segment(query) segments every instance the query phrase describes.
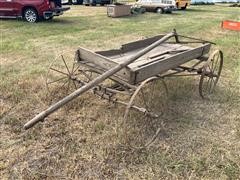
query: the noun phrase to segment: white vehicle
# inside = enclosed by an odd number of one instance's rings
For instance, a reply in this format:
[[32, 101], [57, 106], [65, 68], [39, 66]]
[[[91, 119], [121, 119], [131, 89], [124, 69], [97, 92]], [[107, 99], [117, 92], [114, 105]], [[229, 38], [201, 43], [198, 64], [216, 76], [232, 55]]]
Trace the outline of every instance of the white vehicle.
[[61, 0], [61, 3], [64, 4], [82, 4], [83, 2], [83, 0]]
[[176, 9], [176, 4], [175, 0], [138, 0], [136, 4], [141, 6], [142, 7], [146, 9], [146, 11], [153, 11], [161, 14], [164, 13], [170, 13], [174, 10]]

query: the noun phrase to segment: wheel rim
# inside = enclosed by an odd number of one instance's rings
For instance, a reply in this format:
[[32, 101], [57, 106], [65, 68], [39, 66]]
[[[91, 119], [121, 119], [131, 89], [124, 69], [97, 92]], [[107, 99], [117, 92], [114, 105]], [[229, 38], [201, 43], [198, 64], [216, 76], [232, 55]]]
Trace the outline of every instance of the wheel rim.
[[80, 72], [80, 68], [79, 64], [75, 61], [74, 54], [74, 52], [67, 52], [55, 58], [55, 59], [51, 64], [48, 70], [46, 78], [46, 85], [49, 96], [50, 94], [51, 100], [58, 100], [64, 97], [81, 86], [81, 82], [80, 78], [82, 73]]
[[160, 8], [158, 8], [157, 11], [157, 13], [162, 14], [163, 12], [164, 11]]
[[[165, 83], [163, 80], [156, 77], [153, 77], [148, 79], [141, 83], [141, 84], [134, 93], [131, 98], [127, 106], [124, 117], [124, 121], [123, 130], [124, 140], [126, 144], [134, 148], [142, 148], [148, 146], [156, 139], [153, 137], [157, 137], [162, 122], [161, 119], [163, 115], [167, 108], [167, 88]], [[144, 113], [139, 112], [135, 110], [134, 111], [134, 107], [143, 108], [141, 109], [146, 112]]]
[[202, 73], [200, 78], [199, 89], [200, 96], [203, 98], [210, 99], [212, 95], [219, 80], [221, 74], [223, 63], [223, 55], [222, 51], [218, 50], [216, 50], [211, 54], [209, 58], [205, 64], [202, 69]]
[[27, 10], [25, 13], [25, 19], [29, 22], [36, 22], [37, 18], [37, 14], [32, 10]]

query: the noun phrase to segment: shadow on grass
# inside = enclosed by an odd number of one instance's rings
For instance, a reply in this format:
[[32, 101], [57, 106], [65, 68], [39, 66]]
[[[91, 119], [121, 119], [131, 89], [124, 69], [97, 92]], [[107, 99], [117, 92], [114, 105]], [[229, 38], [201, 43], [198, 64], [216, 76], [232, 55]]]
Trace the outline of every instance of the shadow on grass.
[[75, 22], [74, 20], [59, 18], [55, 18], [51, 20], [42, 20], [42, 19], [35, 23], [30, 23], [21, 18], [0, 18], [0, 21], [5, 22], [9, 21], [10, 22], [19, 22], [29, 24], [51, 24], [49, 23], [54, 24], [74, 24]]
[[146, 12], [142, 14], [132, 14], [128, 16], [124, 16], [116, 18], [118, 19], [130, 19], [137, 18], [141, 18], [141, 16], [146, 15], [151, 15], [149, 14], [155, 15], [159, 15], [159, 17], [161, 17], [165, 16], [163, 17], [168, 16], [175, 16], [180, 14], [174, 12], [172, 13], [159, 14], [154, 12]]
[[73, 24], [76, 22], [74, 20], [66, 19], [59, 18], [55, 18], [51, 20], [43, 20], [38, 23], [47, 24]]
[[198, 9], [200, 8], [197, 9], [193, 8], [195, 9], [191, 8], [189, 8], [185, 10], [177, 10], [180, 12], [197, 12], [195, 13], [202, 12], [215, 12], [217, 11], [206, 9]]

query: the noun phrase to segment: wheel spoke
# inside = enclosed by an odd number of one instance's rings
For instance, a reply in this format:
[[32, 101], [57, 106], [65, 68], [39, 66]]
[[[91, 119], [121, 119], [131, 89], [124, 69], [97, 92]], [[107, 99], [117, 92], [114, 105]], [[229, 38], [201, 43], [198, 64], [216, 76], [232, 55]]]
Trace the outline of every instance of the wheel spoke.
[[[56, 96], [56, 93], [60, 91], [66, 84], [68, 82], [68, 80], [65, 81], [60, 87], [54, 88], [53, 89], [51, 88], [50, 90], [48, 86], [48, 89], [50, 91], [51, 95], [53, 95]], [[56, 91], [57, 91], [57, 92]]]
[[211, 78], [210, 82], [209, 91], [210, 95], [211, 94], [214, 88], [213, 87], [213, 82], [214, 82], [213, 78]]
[[214, 66], [214, 57], [212, 60], [211, 67], [211, 72], [213, 70]]
[[69, 82], [69, 81], [69, 79], [63, 83], [60, 88], [57, 89], [60, 90]]
[[207, 83], [207, 89], [209, 87], [209, 83], [211, 78], [210, 77], [206, 77], [208, 78]]
[[75, 87], [75, 89], [78, 89], [76, 84], [74, 80], [73, 79], [73, 83]]
[[148, 111], [149, 111], [149, 107], [146, 100], [143, 90], [141, 88], [140, 92], [142, 96], [142, 99], [139, 100], [143, 100], [143, 102], [146, 107], [145, 109]]
[[61, 81], [62, 80], [67, 78], [67, 76], [66, 76], [64, 77], [63, 77], [54, 81], [48, 82], [46, 83], [49, 84], [50, 84]]
[[50, 69], [59, 73], [63, 74], [67, 76], [68, 76], [70, 75], [59, 70], [55, 69], [51, 67]]
[[218, 58], [215, 63], [215, 65], [213, 69], [213, 75], [214, 73], [217, 69], [218, 66], [219, 68], [218, 64], [219, 60]]
[[211, 72], [211, 67], [209, 63], [207, 67], [209, 72], [210, 70]]
[[[155, 91], [157, 85], [157, 81], [153, 82], [152, 81], [152, 86], [151, 84], [152, 88], [150, 92], [150, 94], [151, 94], [149, 99], [151, 104], [154, 106], [150, 107], [151, 109], [152, 110], [156, 110], [154, 109], [156, 105], [155, 104], [156, 101], [157, 103], [158, 99], [155, 99], [154, 101], [154, 98], [155, 94], [156, 96]], [[155, 114], [157, 112], [153, 111], [155, 112], [151, 112]]]
[[[216, 86], [218, 78], [217, 77], [213, 77], [214, 84], [214, 88]], [[215, 78], [217, 79], [214, 79]]]
[[[79, 70], [80, 65], [78, 64], [76, 67], [76, 69], [72, 71], [72, 75], [73, 74], [78, 70]], [[75, 62], [74, 64], [76, 64]]]
[[65, 60], [62, 54], [61, 57], [64, 63], [67, 70], [70, 76], [70, 74], [71, 74]]
[[73, 63], [72, 70], [71, 69], [71, 74], [73, 74], [74, 68], [76, 63]]

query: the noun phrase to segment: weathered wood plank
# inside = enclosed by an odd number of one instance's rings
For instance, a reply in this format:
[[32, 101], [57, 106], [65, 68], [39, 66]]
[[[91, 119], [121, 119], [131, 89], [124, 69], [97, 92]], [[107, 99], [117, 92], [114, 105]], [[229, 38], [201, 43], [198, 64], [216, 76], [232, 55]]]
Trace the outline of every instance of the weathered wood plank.
[[135, 83], [137, 83], [142, 81], [150, 77], [164, 72], [170, 69], [176, 68], [178, 66], [191, 60], [196, 59], [208, 53], [210, 49], [211, 44], [205, 44], [201, 46], [185, 52], [179, 53], [163, 60], [153, 62], [144, 66], [139, 67], [141, 68], [135, 67], [135, 69], [131, 69], [137, 74], [136, 76]]
[[[111, 59], [96, 53], [84, 48], [80, 48], [78, 49], [80, 58], [79, 61], [83, 60], [94, 64], [102, 69], [104, 69], [106, 71], [115, 67], [118, 63], [115, 62]], [[118, 72], [117, 71], [116, 75], [121, 77], [122, 78], [127, 81], [130, 79], [130, 72], [128, 68], [126, 68], [128, 67], [124, 68]]]
[[149, 38], [145, 39], [132, 42], [131, 43], [123, 44], [121, 49], [122, 49], [124, 53], [129, 52], [127, 51], [132, 51], [138, 49], [144, 48], [155, 42], [163, 37], [165, 35], [159, 35]]
[[126, 53], [130, 51], [134, 51], [138, 49], [141, 49], [147, 46], [148, 46], [158, 40], [164, 36], [165, 35], [159, 35], [157, 36], [156, 36], [149, 38], [136, 41], [125, 44], [122, 45], [120, 49], [115, 49], [104, 51], [99, 51], [95, 52], [95, 53], [105, 56], [117, 56], [121, 54]]
[[[178, 44], [171, 44], [166, 43], [162, 44], [146, 54], [137, 60], [133, 63], [128, 66], [132, 69], [135, 69], [139, 67], [140, 66], [144, 66], [144, 64], [149, 64], [158, 60], [163, 60], [161, 59], [167, 58], [174, 55], [174, 54], [170, 53], [173, 51], [182, 50], [188, 50], [193, 49], [193, 48], [186, 46]], [[177, 51], [176, 54], [178, 54]], [[153, 57], [156, 56], [156, 58]], [[152, 57], [154, 58], [151, 58]]]

